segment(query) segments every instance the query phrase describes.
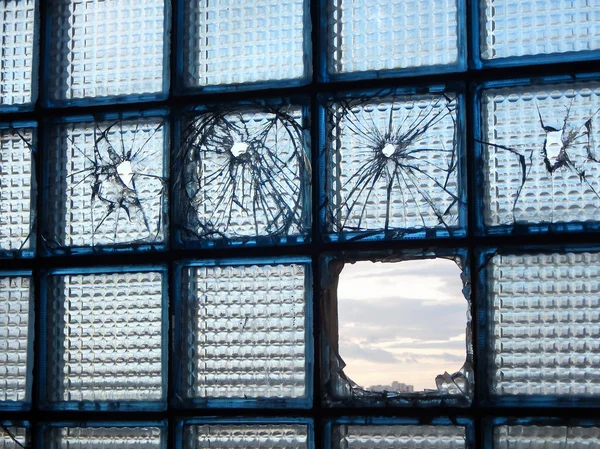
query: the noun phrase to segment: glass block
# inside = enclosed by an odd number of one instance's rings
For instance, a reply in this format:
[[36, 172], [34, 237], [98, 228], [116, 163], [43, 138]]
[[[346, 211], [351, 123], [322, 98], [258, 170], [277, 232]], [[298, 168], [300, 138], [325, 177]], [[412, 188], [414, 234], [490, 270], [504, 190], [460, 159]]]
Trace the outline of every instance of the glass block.
[[480, 0], [480, 10], [481, 56], [484, 61], [515, 56], [534, 55], [583, 51], [600, 49], [600, 8], [597, 0], [567, 0], [545, 1], [509, 0], [500, 2], [492, 0]]
[[0, 432], [0, 448], [5, 449], [21, 449], [25, 448], [30, 447], [28, 431], [25, 427], [14, 426], [10, 425], [5, 425], [1, 423]]
[[29, 338], [30, 318], [30, 301], [32, 294], [31, 276], [8, 276], [3, 273], [0, 277], [0, 401], [25, 401], [29, 399], [28, 370], [28, 354], [31, 343]]
[[164, 398], [163, 365], [163, 342], [166, 324], [163, 323], [163, 297], [165, 286], [162, 272], [149, 271], [145, 272], [127, 272], [55, 275], [49, 277], [47, 286], [48, 304], [47, 357], [47, 398], [50, 402], [79, 401], [113, 402], [120, 401], [159, 401]]
[[507, 448], [516, 449], [545, 449], [549, 448], [572, 449], [596, 449], [600, 448], [600, 428], [596, 427], [546, 426], [526, 426], [517, 425], [513, 426], [499, 426], [494, 429], [494, 448], [501, 449]]
[[444, 425], [418, 425], [349, 425], [339, 426], [334, 444], [334, 449], [403, 449], [408, 448], [431, 449], [466, 449], [466, 434], [465, 427]]
[[309, 14], [308, 2], [304, 0], [283, 0], [275, 2], [267, 0], [259, 0], [241, 3], [235, 0], [204, 1], [198, 0], [189, 0], [184, 2], [184, 82], [189, 87], [212, 86], [282, 80], [298, 79], [306, 75], [305, 35], [309, 32], [308, 22]]
[[0, 129], [0, 252], [11, 252], [29, 250], [33, 250], [35, 246], [35, 238], [31, 236], [34, 217], [33, 209], [35, 200], [32, 186], [34, 182], [33, 163], [34, 157], [33, 153], [34, 137], [35, 130], [31, 128], [11, 128], [7, 129]]
[[199, 266], [187, 267], [183, 274], [183, 296], [186, 303], [181, 326], [186, 347], [183, 356], [183, 397], [193, 399], [212, 399], [305, 398], [307, 394], [307, 294], [307, 266], [299, 263], [284, 264], [229, 266]]
[[36, 22], [35, 11], [37, 0], [0, 0], [0, 26], [2, 41], [0, 48], [1, 59], [0, 70], [0, 107], [26, 104], [31, 103], [35, 100], [33, 90], [32, 80], [33, 76], [35, 34]]
[[123, 96], [134, 94], [154, 94], [163, 92], [166, 61], [166, 54], [165, 5], [164, 0], [134, 0], [130, 1], [108, 0], [97, 1], [79, 0], [51, 0], [49, 7], [51, 11], [50, 36], [49, 75], [48, 94], [50, 99], [65, 102], [76, 99]]
[[453, 233], [460, 224], [461, 194], [459, 190], [460, 141], [457, 120], [458, 99], [444, 94], [408, 95], [357, 98], [331, 103], [328, 109], [328, 123], [326, 149], [327, 170], [325, 184], [326, 194], [325, 217], [328, 232], [339, 234], [352, 234], [352, 238], [382, 236], [386, 238], [401, 238], [405, 235], [424, 231], [436, 234]]
[[498, 396], [521, 395], [556, 396], [587, 396], [600, 394], [600, 305], [597, 300], [600, 290], [600, 253], [566, 253], [555, 254], [496, 255], [489, 261], [487, 276], [489, 302], [491, 309], [491, 334], [490, 339], [492, 393]]
[[151, 449], [164, 449], [166, 445], [162, 442], [165, 438], [162, 434], [162, 429], [159, 427], [142, 426], [138, 427], [110, 427], [54, 427], [47, 430], [44, 438], [46, 446], [50, 449], [61, 449], [66, 447], [74, 449], [110, 449], [126, 447], [128, 448]]
[[63, 247], [95, 247], [114, 245], [129, 248], [133, 245], [151, 244], [162, 244], [165, 239], [166, 204], [168, 168], [166, 161], [166, 146], [169, 140], [163, 117], [141, 118], [135, 119], [118, 119], [93, 122], [63, 123], [53, 127], [50, 140], [49, 163], [49, 173], [46, 190], [48, 214], [45, 226], [44, 240], [50, 249], [59, 249]]
[[206, 424], [184, 426], [183, 449], [248, 449], [252, 448], [269, 449], [289, 448], [294, 449], [309, 449], [307, 425], [279, 424], [260, 425], [256, 424]]
[[258, 240], [267, 243], [302, 240], [308, 234], [310, 225], [310, 169], [308, 127], [303, 109], [298, 106], [282, 106], [277, 108], [263, 107], [234, 109], [229, 111], [205, 110], [194, 116], [185, 124], [178, 159], [182, 167], [177, 173], [176, 185], [179, 198], [178, 228], [183, 241], [198, 241], [206, 246], [217, 242], [254, 242]]
[[458, 62], [458, 0], [374, 0], [362, 1], [328, 0], [329, 71], [334, 74], [378, 70], [402, 69], [454, 64]]
[[544, 85], [520, 87], [508, 87], [484, 90], [482, 94], [482, 145], [484, 172], [484, 223], [487, 227], [514, 225], [550, 224], [580, 222], [600, 222], [600, 161], [595, 143], [600, 139], [597, 123], [600, 99], [600, 82], [589, 83]]

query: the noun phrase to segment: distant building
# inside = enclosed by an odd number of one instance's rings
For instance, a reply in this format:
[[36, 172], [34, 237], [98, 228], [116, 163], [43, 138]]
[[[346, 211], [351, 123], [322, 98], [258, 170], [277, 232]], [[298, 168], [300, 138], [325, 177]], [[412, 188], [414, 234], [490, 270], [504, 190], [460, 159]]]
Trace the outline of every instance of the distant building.
[[393, 381], [391, 385], [375, 385], [368, 388], [368, 390], [375, 392], [380, 392], [387, 391], [403, 393], [411, 393], [415, 391], [413, 385], [409, 385], [398, 381]]

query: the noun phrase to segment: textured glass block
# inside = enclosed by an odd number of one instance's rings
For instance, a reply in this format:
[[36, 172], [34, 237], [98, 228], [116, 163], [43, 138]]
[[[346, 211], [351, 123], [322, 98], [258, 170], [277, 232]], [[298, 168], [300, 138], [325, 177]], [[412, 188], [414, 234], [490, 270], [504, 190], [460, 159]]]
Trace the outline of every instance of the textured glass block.
[[22, 427], [10, 426], [6, 426], [2, 425], [0, 429], [0, 448], [5, 449], [23, 449], [31, 446], [29, 444], [29, 436], [26, 428]]
[[484, 168], [484, 223], [488, 226], [541, 223], [559, 223], [600, 221], [600, 167], [598, 113], [600, 105], [600, 83], [569, 85], [546, 85], [523, 87], [510, 87], [485, 90], [482, 96], [482, 132]]
[[303, 77], [306, 71], [305, 62], [305, 36], [309, 31], [305, 25], [308, 21], [309, 11], [306, 0], [282, 0], [274, 2], [267, 0], [256, 0], [252, 2], [241, 2], [234, 0], [187, 0], [184, 4], [184, 73], [186, 86], [202, 86], [221, 85], [295, 79]]
[[165, 240], [166, 201], [168, 168], [165, 159], [165, 149], [168, 138], [163, 117], [93, 122], [66, 123], [55, 126], [52, 131], [49, 156], [49, 176], [47, 188], [48, 202], [48, 218], [43, 239], [51, 249], [63, 247], [87, 247], [113, 245], [160, 244]]
[[30, 324], [29, 311], [30, 300], [32, 293], [31, 278], [27, 276], [11, 276], [1, 275], [0, 280], [0, 401], [23, 401], [28, 399], [27, 375], [28, 371], [29, 328]]
[[600, 304], [598, 300], [600, 291], [600, 253], [568, 253], [564, 254], [495, 255], [489, 263], [487, 279], [490, 305], [492, 314], [491, 328], [492, 392], [497, 395], [568, 395], [587, 396], [600, 394]]
[[32, 86], [34, 55], [35, 12], [36, 0], [0, 0], [0, 26], [2, 41], [0, 48], [0, 106], [19, 105], [30, 103], [36, 99], [32, 97]]
[[178, 160], [182, 168], [177, 174], [177, 189], [179, 196], [179, 228], [183, 239], [208, 242], [218, 240], [248, 240], [269, 238], [275, 240], [307, 235], [310, 223], [310, 166], [307, 127], [303, 122], [302, 108], [294, 106], [243, 108], [230, 111], [207, 110], [191, 118], [184, 128]]
[[308, 449], [308, 430], [306, 425], [278, 424], [259, 425], [237, 424], [208, 424], [204, 425], [193, 425], [184, 427], [184, 440], [183, 449], [270, 449], [288, 448], [293, 449]]
[[128, 1], [112, 0], [51, 0], [49, 7], [52, 12], [49, 65], [50, 78], [48, 88], [50, 100], [69, 100], [87, 98], [159, 93], [163, 91], [165, 58], [165, 41], [168, 37], [165, 32], [165, 0], [132, 0]]
[[537, 0], [509, 0], [503, 1], [481, 0], [480, 6], [481, 40], [481, 59], [488, 60], [517, 56], [572, 52], [600, 49], [600, 2], [596, 0], [555, 0], [551, 1]]
[[465, 428], [460, 426], [431, 425], [348, 425], [339, 427], [339, 441], [334, 441], [334, 448], [339, 449], [403, 449], [407, 448], [432, 449], [466, 449], [466, 437]]
[[361, 72], [373, 70], [400, 69], [452, 64], [458, 62], [458, 11], [457, 0], [369, 0], [365, 1], [351, 0], [329, 0], [328, 31], [330, 72], [334, 73]]
[[0, 251], [15, 251], [31, 249], [35, 246], [34, 240], [31, 236], [33, 217], [32, 207], [34, 201], [32, 187], [34, 181], [33, 166], [33, 154], [34, 130], [30, 128], [10, 129], [0, 129]]
[[189, 267], [184, 274], [184, 297], [187, 303], [182, 326], [186, 345], [184, 357], [184, 396], [190, 398], [298, 398], [307, 395], [306, 351], [307, 347], [306, 314], [306, 266], [301, 264], [230, 266], [217, 267], [211, 266]]
[[47, 395], [50, 402], [73, 401], [153, 401], [163, 399], [163, 337], [162, 310], [164, 282], [162, 272], [118, 272], [112, 273], [56, 275], [50, 277], [48, 285], [49, 323], [47, 347]]
[[388, 238], [401, 237], [406, 233], [432, 229], [449, 230], [459, 225], [460, 194], [458, 177], [460, 154], [457, 121], [457, 100], [446, 95], [432, 94], [428, 95], [400, 95], [354, 99], [333, 103], [328, 110], [326, 191], [327, 195], [326, 218], [329, 232], [338, 233], [363, 232], [367, 235], [383, 231]]
[[517, 426], [499, 426], [494, 429], [494, 449], [501, 449], [596, 449], [600, 448], [600, 428], [595, 427], [539, 426]]
[[45, 439], [45, 447], [52, 449], [62, 449], [66, 448], [75, 449], [108, 449], [127, 448], [150, 449], [160, 449], [165, 447], [163, 441], [162, 429], [158, 427], [59, 427], [50, 429], [46, 432]]

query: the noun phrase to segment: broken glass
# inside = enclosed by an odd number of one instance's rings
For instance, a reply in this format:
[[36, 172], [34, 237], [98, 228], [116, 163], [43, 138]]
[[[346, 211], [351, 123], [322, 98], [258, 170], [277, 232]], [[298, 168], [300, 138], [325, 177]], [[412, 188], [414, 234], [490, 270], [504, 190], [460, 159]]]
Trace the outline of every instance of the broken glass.
[[378, 70], [405, 69], [456, 64], [459, 58], [459, 22], [461, 16], [458, 12], [458, 2], [454, 0], [434, 1], [378, 0], [358, 1], [328, 0], [328, 12], [329, 72], [333, 74]]
[[493, 438], [494, 449], [543, 449], [553, 447], [564, 449], [597, 448], [600, 440], [600, 427], [559, 426], [513, 425], [494, 427]]
[[236, 0], [221, 0], [217, 2], [196, 0], [184, 1], [184, 82], [188, 87], [219, 86], [235, 84], [298, 79], [306, 76], [310, 50], [308, 35], [310, 28], [308, 1], [303, 0], [280, 0], [276, 2], [268, 0], [257, 0], [242, 3]]
[[31, 82], [37, 75], [37, 72], [34, 77], [34, 55], [37, 51], [34, 47], [36, 28], [36, 14], [37, 0], [0, 0], [0, 36], [2, 36], [2, 44], [0, 48], [0, 78], [2, 82], [0, 92], [0, 109], [10, 110], [16, 109], [18, 105], [32, 104], [36, 99], [36, 86]]
[[600, 84], [580, 83], [501, 88], [484, 90], [482, 96], [482, 132], [481, 141], [484, 169], [484, 225], [488, 227], [504, 226], [514, 230], [515, 226], [527, 226], [529, 230], [548, 229], [548, 225], [560, 223], [591, 223], [600, 221], [600, 161], [597, 147], [599, 140], [597, 124], [600, 98]]
[[45, 447], [50, 449], [75, 448], [98, 449], [113, 449], [117, 447], [124, 447], [138, 449], [166, 449], [167, 445], [166, 430], [163, 423], [157, 423], [153, 426], [149, 425], [132, 426], [101, 426], [97, 424], [87, 425], [81, 428], [82, 423], [75, 423], [71, 426], [59, 425], [44, 425], [42, 439]]
[[168, 36], [165, 24], [168, 19], [167, 8], [164, 0], [150, 0], [131, 2], [115, 0], [90, 1], [84, 0], [50, 0], [48, 7], [51, 11], [49, 25], [50, 36], [49, 75], [47, 94], [50, 101], [65, 104], [77, 99], [106, 97], [129, 96], [133, 94], [145, 94], [144, 98], [154, 98], [165, 89], [167, 73]]
[[177, 230], [185, 245], [195, 241], [208, 245], [216, 241], [277, 243], [302, 241], [307, 237], [310, 227], [310, 167], [307, 116], [303, 108], [295, 106], [259, 106], [224, 110], [210, 109], [200, 111], [185, 123], [177, 163], [175, 191], [179, 193]]
[[35, 237], [33, 233], [35, 217], [35, 180], [34, 165], [35, 143], [35, 129], [29, 124], [12, 124], [7, 127], [0, 126], [0, 254], [12, 254], [33, 255], [35, 248]]
[[490, 339], [487, 351], [490, 355], [490, 393], [497, 397], [533, 396], [550, 397], [587, 397], [600, 395], [600, 344], [600, 311], [597, 298], [600, 292], [600, 254], [595, 252], [565, 252], [567, 253], [507, 254], [491, 253], [485, 257], [485, 287], [487, 291], [490, 325]]
[[329, 105], [327, 113], [326, 172], [325, 189], [326, 193], [325, 218], [328, 232], [336, 234], [331, 238], [401, 238], [407, 235], [421, 232], [427, 236], [456, 235], [464, 222], [461, 177], [462, 151], [460, 147], [461, 133], [458, 118], [459, 99], [451, 94], [433, 93], [429, 94], [395, 94], [338, 100]]
[[28, 428], [14, 425], [12, 422], [4, 423], [0, 422], [0, 447], [4, 449], [26, 449], [30, 447]]
[[62, 402], [73, 403], [76, 408], [96, 408], [98, 403], [108, 403], [123, 406], [128, 402], [141, 401], [146, 410], [165, 398], [166, 376], [163, 369], [166, 358], [165, 342], [167, 325], [165, 319], [164, 300], [166, 285], [163, 272], [155, 271], [78, 273], [58, 270], [47, 277], [46, 292], [48, 301], [46, 347], [47, 380], [41, 397], [60, 408]]
[[183, 333], [181, 339], [186, 346], [182, 355], [184, 371], [182, 380], [183, 398], [192, 400], [195, 404], [212, 405], [210, 400], [221, 399], [220, 406], [227, 403], [222, 400], [234, 399], [253, 402], [257, 399], [282, 398], [306, 401], [308, 396], [307, 352], [310, 347], [307, 298], [309, 294], [307, 288], [311, 281], [306, 263], [282, 263], [275, 264], [252, 264], [217, 266], [200, 265], [186, 267], [183, 271], [182, 296], [184, 300], [180, 328]]
[[[326, 259], [322, 290], [325, 350], [324, 357], [325, 373], [323, 377], [327, 401], [332, 405], [357, 406], [381, 406], [443, 404], [468, 405], [472, 392], [472, 360], [469, 277], [465, 267], [466, 255], [460, 251], [455, 254], [436, 253], [368, 254], [369, 260], [377, 263], [373, 272], [356, 273], [350, 264], [367, 262], [363, 253], [360, 261], [348, 254], [342, 259]], [[450, 279], [446, 262], [456, 263], [462, 272], [458, 274], [459, 290], [463, 304], [457, 305], [458, 297], [452, 297], [448, 303], [436, 296], [455, 286], [455, 279]], [[440, 373], [439, 369], [448, 364], [457, 366], [456, 371]], [[428, 286], [411, 290], [409, 285], [422, 283], [425, 277]], [[359, 376], [366, 384], [358, 385], [350, 375]], [[457, 326], [448, 325], [449, 317], [456, 318]], [[350, 271], [348, 279], [341, 275], [347, 266]], [[431, 373], [430, 382], [423, 378]], [[414, 377], [411, 368], [420, 374]], [[381, 275], [378, 280], [375, 271]], [[418, 324], [426, 316], [425, 322]]]
[[87, 247], [116, 246], [129, 249], [134, 245], [153, 245], [159, 247], [164, 244], [166, 231], [168, 178], [167, 153], [168, 136], [164, 117], [141, 117], [136, 119], [121, 119], [62, 123], [53, 127], [50, 140], [49, 171], [46, 187], [47, 221], [43, 235], [45, 243], [51, 251], [64, 250], [68, 247]]

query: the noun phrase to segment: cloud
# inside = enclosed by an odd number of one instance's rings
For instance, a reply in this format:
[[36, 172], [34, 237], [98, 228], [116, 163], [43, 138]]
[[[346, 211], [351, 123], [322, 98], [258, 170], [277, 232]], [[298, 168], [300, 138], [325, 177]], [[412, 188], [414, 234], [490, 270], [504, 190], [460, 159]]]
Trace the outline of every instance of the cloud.
[[343, 346], [343, 357], [348, 360], [353, 359], [363, 360], [371, 362], [388, 364], [386, 363], [397, 363], [399, 360], [391, 352], [378, 348], [374, 348], [364, 347], [358, 344], [351, 343]]

